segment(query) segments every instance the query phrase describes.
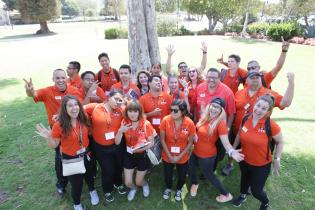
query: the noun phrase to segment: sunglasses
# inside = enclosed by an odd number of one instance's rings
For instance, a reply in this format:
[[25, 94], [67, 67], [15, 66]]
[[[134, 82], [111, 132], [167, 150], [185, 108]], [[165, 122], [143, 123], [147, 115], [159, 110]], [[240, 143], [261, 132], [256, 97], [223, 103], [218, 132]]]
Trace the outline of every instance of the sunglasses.
[[172, 109], [171, 107], [170, 111], [176, 113], [174, 114], [178, 113], [179, 109]]
[[258, 67], [256, 66], [252, 66], [254, 67], [247, 67], [247, 69], [248, 71], [253, 70], [254, 70]]
[[181, 68], [185, 69], [189, 66], [184, 65], [183, 66], [179, 66], [179, 68]]

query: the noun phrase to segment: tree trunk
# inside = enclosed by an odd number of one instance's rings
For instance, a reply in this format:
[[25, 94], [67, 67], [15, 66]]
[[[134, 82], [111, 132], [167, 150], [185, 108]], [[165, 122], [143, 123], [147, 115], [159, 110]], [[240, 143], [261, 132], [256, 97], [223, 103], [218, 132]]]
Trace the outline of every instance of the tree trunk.
[[282, 0], [283, 5], [281, 19], [281, 23], [283, 23], [285, 19], [285, 12], [287, 5], [287, 0]]
[[128, 28], [128, 41], [129, 57], [129, 61], [133, 74], [138, 70], [143, 69], [148, 69], [152, 66], [150, 65], [160, 62], [160, 55], [159, 51], [158, 38], [156, 26], [156, 21], [155, 8], [153, 0], [128, 0], [127, 4]]
[[128, 41], [129, 57], [129, 61], [133, 74], [138, 70], [143, 69], [149, 69], [151, 65], [149, 54], [148, 43], [145, 20], [144, 12], [143, 7], [144, 9], [143, 0], [128, 0], [127, 4], [128, 28]]
[[209, 33], [213, 32], [218, 21], [218, 19], [214, 16], [207, 14], [206, 15], [208, 19], [208, 29]]
[[247, 3], [245, 18], [242, 31], [241, 33], [241, 37], [245, 37], [246, 33], [246, 31], [248, 23], [249, 12], [250, 0], [248, 0]]
[[39, 20], [40, 28], [41, 29], [37, 31], [36, 34], [46, 34], [51, 33], [51, 32], [48, 27], [47, 22], [46, 20]]
[[308, 18], [306, 15], [304, 17], [305, 24], [308, 28], [309, 27]]
[[148, 47], [151, 64], [155, 64], [160, 63], [160, 54], [159, 50], [158, 37], [156, 23], [156, 15], [154, 1], [150, 0], [144, 0], [144, 13], [146, 24], [146, 29], [148, 41]]

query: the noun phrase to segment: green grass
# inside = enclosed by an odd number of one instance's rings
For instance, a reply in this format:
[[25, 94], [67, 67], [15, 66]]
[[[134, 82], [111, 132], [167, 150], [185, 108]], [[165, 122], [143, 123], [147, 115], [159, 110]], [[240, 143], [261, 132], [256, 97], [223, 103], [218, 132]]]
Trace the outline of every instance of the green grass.
[[[34, 134], [34, 125], [39, 122], [48, 123], [43, 104], [36, 104], [29, 98], [25, 98], [22, 77], [32, 77], [36, 88], [43, 87], [51, 84], [51, 73], [53, 69], [60, 67], [66, 67], [68, 60], [80, 60], [84, 70], [98, 71], [97, 54], [103, 51], [109, 52], [112, 65], [116, 67], [123, 63], [128, 63], [127, 40], [114, 40], [110, 41], [88, 35], [75, 36], [68, 34], [63, 36], [59, 34], [38, 39], [22, 39], [18, 41], [0, 40], [1, 67], [0, 74], [0, 199], [0, 209], [72, 209], [72, 204], [69, 185], [65, 198], [59, 198], [55, 193], [55, 178], [53, 166], [54, 160], [54, 151], [49, 149], [45, 141]], [[282, 172], [280, 177], [270, 176], [267, 183], [266, 189], [270, 199], [272, 209], [314, 209], [315, 201], [315, 150], [313, 133], [315, 127], [314, 72], [314, 64], [315, 47], [291, 45], [284, 68], [272, 84], [272, 88], [283, 94], [287, 84], [285, 73], [292, 70], [296, 75], [296, 88], [294, 101], [290, 108], [283, 111], [275, 110], [273, 116], [281, 126], [286, 143], [282, 159]], [[179, 61], [184, 60], [190, 65], [196, 65], [200, 64], [201, 54], [199, 48], [201, 39], [208, 43], [208, 66], [220, 67], [214, 60], [223, 53], [226, 59], [228, 54], [235, 53], [241, 55], [242, 59], [241, 66], [245, 66], [248, 60], [257, 59], [263, 68], [269, 70], [275, 63], [280, 52], [280, 43], [247, 41], [214, 36], [191, 37], [179, 37], [163, 38], [159, 39], [162, 63], [165, 63], [166, 58], [165, 47], [170, 43], [175, 44], [176, 50], [173, 60], [174, 70]], [[199, 192], [196, 198], [192, 198], [188, 195], [186, 186], [184, 186], [184, 200], [178, 203], [173, 199], [164, 202], [161, 195], [163, 188], [163, 166], [159, 166], [147, 177], [151, 188], [151, 193], [148, 199], [143, 198], [140, 190], [134, 202], [127, 202], [126, 196], [115, 194], [115, 202], [106, 205], [100, 184], [100, 176], [96, 181], [96, 186], [101, 198], [101, 204], [96, 207], [90, 207], [86, 185], [82, 197], [82, 203], [87, 205], [91, 209], [131, 209], [135, 210], [146, 209], [200, 209], [233, 209], [232, 204], [219, 204], [214, 200], [218, 192], [208, 182], [202, 181]], [[228, 177], [218, 176], [226, 187], [235, 197], [239, 194], [239, 172], [238, 168]], [[257, 209], [258, 201], [251, 197], [241, 209]], [[219, 167], [223, 166], [222, 162]]]

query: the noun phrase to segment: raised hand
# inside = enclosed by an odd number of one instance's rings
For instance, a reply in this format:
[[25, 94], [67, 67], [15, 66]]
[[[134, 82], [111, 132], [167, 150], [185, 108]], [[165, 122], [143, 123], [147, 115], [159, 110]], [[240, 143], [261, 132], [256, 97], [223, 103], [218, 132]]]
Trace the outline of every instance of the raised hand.
[[124, 133], [132, 127], [132, 124], [125, 124], [121, 125], [122, 126], [118, 129], [123, 133]]
[[201, 52], [205, 52], [206, 54], [207, 50], [207, 45], [203, 40], [201, 43], [201, 48], [199, 48], [203, 51]]
[[288, 51], [290, 43], [284, 40], [283, 36], [281, 36], [282, 44], [282, 51], [286, 52], [287, 51]]
[[28, 79], [30, 80], [28, 82], [27, 80], [23, 78], [23, 79], [25, 83], [25, 87], [24, 85], [27, 94], [29, 97], [33, 97], [34, 95], [34, 86], [32, 82], [32, 78]]
[[88, 93], [90, 97], [91, 96], [95, 94], [93, 94], [94, 92], [97, 88], [100, 83], [99, 81], [94, 81], [90, 88], [89, 89]]
[[36, 133], [42, 137], [46, 139], [52, 138], [51, 137], [51, 130], [50, 128], [46, 128], [41, 122], [40, 124], [36, 124], [36, 130], [38, 130], [34, 132]]
[[166, 50], [168, 54], [168, 56], [172, 56], [174, 53], [175, 52], [174, 45], [171, 45], [171, 44], [167, 46]]
[[224, 63], [223, 58], [223, 53], [220, 58], [217, 59], [217, 62], [221, 64], [223, 64]]
[[294, 81], [295, 74], [292, 72], [288, 72], [287, 75], [288, 81], [289, 83], [293, 83]]

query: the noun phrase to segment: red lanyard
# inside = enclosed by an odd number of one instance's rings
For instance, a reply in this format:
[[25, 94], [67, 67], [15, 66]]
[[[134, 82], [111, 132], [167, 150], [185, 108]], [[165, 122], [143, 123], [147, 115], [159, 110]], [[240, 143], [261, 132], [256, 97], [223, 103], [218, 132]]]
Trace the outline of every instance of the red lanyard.
[[80, 133], [78, 134], [76, 130], [77, 129], [72, 127], [73, 130], [78, 139], [80, 147], [80, 148], [84, 147], [81, 145], [83, 145], [83, 141], [82, 132], [81, 124], [79, 122], [79, 127]]
[[[173, 126], [174, 136], [175, 146], [177, 143], [177, 141], [179, 137], [180, 133], [182, 129], [182, 127], [183, 121], [181, 124], [179, 128], [180, 129], [176, 129], [176, 125], [174, 120], [172, 120], [173, 122]], [[179, 135], [178, 133], [179, 130]]]
[[108, 111], [106, 108], [105, 104], [104, 107], [104, 113], [107, 126], [107, 128], [108, 130], [111, 126], [111, 113], [109, 112]]
[[153, 109], [159, 108], [160, 100], [160, 95], [156, 98], [152, 96], [152, 95], [151, 93], [151, 98], [154, 104], [153, 107]]

